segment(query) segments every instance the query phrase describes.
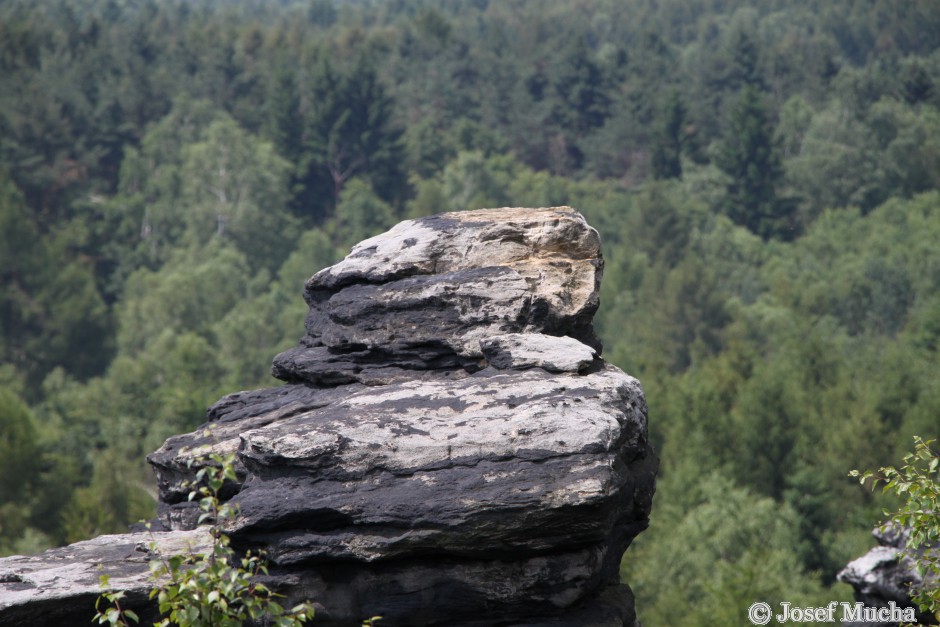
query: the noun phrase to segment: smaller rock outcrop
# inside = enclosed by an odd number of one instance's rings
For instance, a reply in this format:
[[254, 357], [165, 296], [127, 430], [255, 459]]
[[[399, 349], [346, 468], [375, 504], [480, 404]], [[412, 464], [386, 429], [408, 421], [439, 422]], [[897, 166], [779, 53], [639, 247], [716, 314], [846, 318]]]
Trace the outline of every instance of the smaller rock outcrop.
[[[877, 608], [888, 607], [891, 602], [902, 608], [916, 606], [911, 597], [911, 588], [923, 585], [923, 579], [910, 558], [902, 555], [902, 550], [907, 545], [907, 531], [890, 524], [887, 528], [876, 527], [872, 533], [880, 545], [848, 564], [837, 576], [838, 580], [851, 585], [855, 591], [855, 598], [867, 607]], [[844, 627], [898, 627], [897, 623], [844, 622]], [[927, 625], [936, 624], [936, 619], [928, 614], [918, 613], [917, 618], [919, 624]]]

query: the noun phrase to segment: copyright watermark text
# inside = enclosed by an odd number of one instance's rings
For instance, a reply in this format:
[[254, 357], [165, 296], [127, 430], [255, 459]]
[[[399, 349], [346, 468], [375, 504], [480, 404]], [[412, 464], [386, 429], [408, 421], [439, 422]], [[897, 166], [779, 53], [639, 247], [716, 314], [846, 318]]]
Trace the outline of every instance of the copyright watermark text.
[[867, 607], [860, 603], [834, 602], [822, 607], [799, 607], [787, 602], [781, 602], [776, 613], [769, 603], [755, 602], [748, 609], [748, 618], [753, 625], [768, 625], [773, 619], [777, 624], [806, 622], [815, 623], [833, 623], [846, 621], [911, 623], [915, 621], [915, 610], [911, 607], [899, 607], [892, 600], [887, 607]]

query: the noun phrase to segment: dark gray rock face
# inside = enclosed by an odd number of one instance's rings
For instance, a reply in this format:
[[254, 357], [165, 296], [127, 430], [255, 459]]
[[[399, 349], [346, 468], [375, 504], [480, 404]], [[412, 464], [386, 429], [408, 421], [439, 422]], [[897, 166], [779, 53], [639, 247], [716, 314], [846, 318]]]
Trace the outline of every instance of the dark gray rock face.
[[[923, 585], [923, 579], [910, 558], [901, 556], [901, 552], [907, 543], [906, 531], [890, 526], [886, 529], [876, 528], [873, 533], [879, 545], [847, 565], [837, 576], [838, 580], [851, 585], [855, 590], [855, 598], [866, 606], [874, 608], [887, 607], [893, 602], [899, 607], [916, 607], [911, 598], [910, 588]], [[844, 627], [897, 627], [898, 623], [844, 621]], [[936, 624], [936, 620], [930, 615], [918, 613], [917, 622], [925, 625]]]
[[[408, 221], [355, 247], [346, 259], [309, 279], [304, 296], [310, 308], [300, 345], [275, 357], [273, 371], [285, 386], [229, 395], [209, 409], [207, 424], [192, 433], [173, 437], [148, 459], [156, 471], [160, 496], [159, 521], [169, 534], [199, 533], [185, 483], [199, 470], [199, 460], [211, 452], [237, 452], [239, 481], [223, 495], [239, 505], [239, 515], [226, 526], [234, 547], [267, 551], [271, 583], [291, 602], [310, 599], [318, 605], [317, 625], [356, 625], [369, 616], [382, 615], [387, 625], [636, 625], [632, 592], [618, 581], [619, 560], [635, 536], [648, 526], [657, 462], [647, 439], [647, 408], [639, 382], [603, 361], [590, 321], [597, 307], [602, 264], [597, 233], [571, 208], [483, 210]], [[0, 581], [0, 605], [8, 597]]]

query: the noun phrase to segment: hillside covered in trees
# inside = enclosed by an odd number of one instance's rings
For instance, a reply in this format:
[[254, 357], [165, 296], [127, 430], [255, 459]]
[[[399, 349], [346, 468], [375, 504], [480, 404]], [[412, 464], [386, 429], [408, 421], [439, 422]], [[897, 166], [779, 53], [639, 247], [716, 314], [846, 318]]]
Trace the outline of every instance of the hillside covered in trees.
[[889, 505], [847, 477], [848, 470], [896, 463], [916, 435], [936, 437], [940, 422], [940, 3], [924, 0], [754, 0], [499, 0], [8, 0], [0, 5], [0, 516], [0, 554], [23, 553], [119, 530], [154, 513], [153, 481], [143, 459], [168, 436], [200, 425], [206, 407], [227, 392], [273, 384], [266, 365], [303, 332], [303, 280], [343, 256], [350, 245], [407, 217], [490, 206], [575, 206], [600, 230], [607, 264], [597, 322], [608, 359], [643, 381], [662, 467], [651, 525], [630, 550], [624, 565], [644, 624], [738, 625], [752, 600], [820, 605], [852, 596], [834, 574], [871, 545], [870, 529]]

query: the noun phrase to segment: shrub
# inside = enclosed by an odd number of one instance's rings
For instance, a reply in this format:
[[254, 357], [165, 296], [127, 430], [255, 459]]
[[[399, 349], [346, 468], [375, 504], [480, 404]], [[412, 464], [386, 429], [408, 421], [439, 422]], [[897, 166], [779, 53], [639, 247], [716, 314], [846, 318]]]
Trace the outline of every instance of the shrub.
[[[156, 556], [149, 564], [153, 581], [160, 584], [150, 592], [150, 599], [156, 598], [163, 618], [154, 627], [240, 627], [247, 621], [262, 621], [276, 627], [298, 627], [313, 618], [315, 608], [308, 602], [286, 611], [276, 600], [277, 595], [257, 580], [258, 575], [267, 574], [267, 568], [262, 556], [250, 552], [241, 558], [237, 557], [228, 537], [222, 530], [223, 522], [235, 516], [236, 508], [220, 502], [219, 493], [226, 480], [235, 481], [234, 456], [212, 455], [198, 472], [188, 499], [199, 499], [200, 513], [199, 524], [208, 523], [213, 540], [211, 550], [205, 554], [163, 556], [156, 553], [156, 542], [150, 545]], [[120, 605], [125, 593], [119, 591], [103, 593], [96, 604], [96, 624], [129, 627], [129, 621], [139, 622], [138, 616]], [[108, 576], [101, 576], [103, 588], [108, 586]]]

